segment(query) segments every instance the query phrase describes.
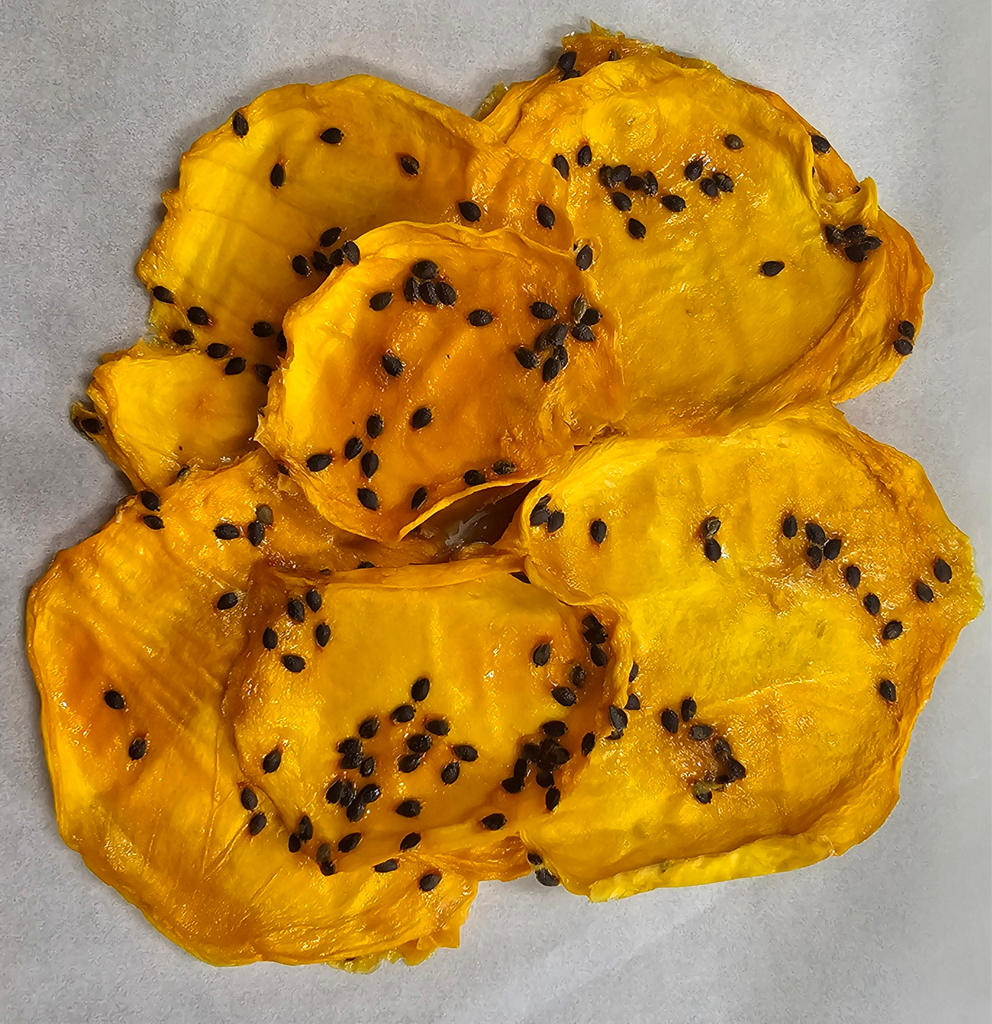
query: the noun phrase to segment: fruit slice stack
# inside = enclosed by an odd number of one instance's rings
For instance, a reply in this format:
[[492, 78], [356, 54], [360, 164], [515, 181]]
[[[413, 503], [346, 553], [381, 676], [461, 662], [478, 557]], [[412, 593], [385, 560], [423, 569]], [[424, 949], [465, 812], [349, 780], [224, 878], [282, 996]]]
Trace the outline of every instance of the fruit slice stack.
[[136, 490], [98, 534], [60, 555], [29, 596], [28, 637], [61, 833], [89, 866], [192, 954], [218, 964], [323, 961], [356, 970], [454, 945], [479, 881], [526, 875], [595, 899], [788, 869], [843, 851], [878, 828], [894, 804], [911, 728], [959, 631], [982, 607], [967, 539], [950, 524], [918, 464], [852, 429], [831, 405], [886, 380], [913, 350], [930, 272], [909, 235], [880, 210], [872, 180], [858, 181], [825, 139], [777, 96], [723, 76], [714, 66], [595, 28], [573, 37], [546, 75], [490, 94], [481, 122], [370, 76], [269, 91], [192, 146], [138, 273], [153, 298], [149, 337], [103, 360], [72, 419], [128, 475]]

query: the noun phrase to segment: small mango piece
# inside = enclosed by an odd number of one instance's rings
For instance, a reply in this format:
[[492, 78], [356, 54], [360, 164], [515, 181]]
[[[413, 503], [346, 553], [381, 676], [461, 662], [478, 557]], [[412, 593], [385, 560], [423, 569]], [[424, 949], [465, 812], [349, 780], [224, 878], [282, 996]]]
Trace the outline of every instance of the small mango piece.
[[[510, 575], [518, 561], [472, 558], [445, 565], [368, 570], [324, 580], [261, 573], [249, 594], [248, 644], [231, 671], [224, 711], [232, 725], [245, 780], [274, 804], [285, 822], [307, 821], [300, 856], [312, 857], [326, 843], [339, 872], [365, 872], [406, 859], [405, 835], [417, 832], [417, 857], [443, 856], [473, 877], [512, 879], [529, 870], [516, 831], [529, 817], [546, 814], [546, 792], [533, 780], [547, 770], [565, 800], [581, 777], [580, 739], [589, 731], [603, 733], [606, 709], [626, 686], [627, 634], [610, 605], [572, 607]], [[594, 662], [583, 619], [594, 614], [604, 635], [599, 650], [610, 657]]]

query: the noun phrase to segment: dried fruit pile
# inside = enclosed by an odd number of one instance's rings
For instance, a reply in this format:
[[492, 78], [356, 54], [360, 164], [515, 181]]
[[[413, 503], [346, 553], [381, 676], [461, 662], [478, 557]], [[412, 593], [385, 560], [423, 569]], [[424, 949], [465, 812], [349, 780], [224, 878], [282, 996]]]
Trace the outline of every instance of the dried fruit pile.
[[61, 833], [92, 869], [191, 953], [215, 963], [326, 961], [356, 970], [454, 945], [479, 881], [526, 875], [598, 899], [798, 867], [843, 851], [876, 830], [893, 806], [912, 726], [959, 631], [982, 607], [968, 540], [949, 522], [918, 464], [851, 428], [831, 405], [890, 377], [913, 348], [930, 273], [908, 233], [879, 210], [871, 179], [859, 183], [826, 141], [777, 96], [725, 77], [713, 66], [597, 29], [568, 39], [555, 67], [536, 80], [493, 91], [478, 121], [370, 76], [269, 91], [192, 146], [138, 273], [152, 295], [151, 336], [103, 361], [72, 419], [130, 478], [136, 490], [98, 534], [60, 555], [30, 595], [28, 637]]

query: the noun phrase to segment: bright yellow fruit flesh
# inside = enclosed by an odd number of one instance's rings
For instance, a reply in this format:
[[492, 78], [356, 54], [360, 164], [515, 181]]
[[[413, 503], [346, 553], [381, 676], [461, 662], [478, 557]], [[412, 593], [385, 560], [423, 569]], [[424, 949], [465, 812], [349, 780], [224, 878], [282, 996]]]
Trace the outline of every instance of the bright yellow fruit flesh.
[[[568, 467], [538, 485], [521, 508], [517, 528], [504, 540], [508, 549], [524, 555], [528, 576], [563, 599], [585, 601], [609, 593], [628, 613], [638, 674], [629, 687], [641, 700], [620, 743], [596, 746], [576, 791], [552, 818], [535, 819], [521, 833], [571, 888], [600, 900], [662, 885], [692, 884], [797, 867], [846, 850], [879, 827], [897, 800], [899, 771], [913, 724], [958, 633], [983, 606], [968, 541], [948, 520], [918, 463], [852, 429], [833, 408], [809, 408], [721, 438], [657, 441], [616, 440], [587, 447]], [[529, 519], [543, 495], [566, 519], [555, 534]], [[684, 721], [681, 702], [695, 700], [695, 717]], [[747, 770], [738, 781], [728, 764], [730, 755]], [[592, 538], [595, 522], [607, 529], [602, 544]]]

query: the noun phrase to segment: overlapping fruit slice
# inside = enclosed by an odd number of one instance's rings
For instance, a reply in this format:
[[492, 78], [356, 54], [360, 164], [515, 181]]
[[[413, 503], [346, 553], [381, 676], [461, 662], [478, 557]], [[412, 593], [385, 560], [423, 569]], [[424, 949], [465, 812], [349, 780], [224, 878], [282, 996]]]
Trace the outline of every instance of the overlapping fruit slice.
[[[523, 847], [515, 835], [521, 821], [551, 813], [548, 808], [568, 798], [581, 774], [583, 737], [611, 732], [608, 707], [625, 690], [629, 660], [627, 634], [608, 605], [572, 607], [511, 575], [519, 561], [475, 559], [450, 564], [353, 573], [332, 581], [268, 575], [252, 585], [247, 649], [232, 673], [224, 711], [232, 722], [245, 778], [254, 791], [266, 794], [293, 831], [289, 850], [341, 873], [390, 873], [410, 857], [444, 856], [474, 876], [513, 878], [528, 870]], [[586, 619], [597, 623], [593, 644]]]
[[621, 414], [622, 405], [613, 347], [618, 317], [600, 301], [597, 285], [581, 273], [572, 259], [504, 229], [482, 234], [461, 227], [398, 223], [363, 235], [361, 264], [340, 269], [321, 291], [296, 305], [284, 322], [289, 348], [286, 366], [273, 381], [270, 399], [257, 439], [291, 471], [319, 510], [335, 524], [369, 537], [395, 538], [472, 488], [502, 487], [533, 479]]
[[[982, 602], [968, 541], [947, 519], [921, 468], [909, 458], [858, 433], [832, 408], [809, 408], [724, 437], [663, 441], [613, 440], [585, 448], [568, 467], [540, 483], [527, 499], [507, 546], [523, 554], [530, 579], [567, 600], [586, 601], [607, 593], [622, 604], [630, 618], [634, 659], [630, 685], [638, 706], [620, 743], [596, 746], [574, 792], [553, 816], [526, 822], [520, 833], [569, 888], [601, 900], [663, 885], [693, 884], [798, 867], [845, 850], [877, 829], [897, 800], [899, 771], [911, 728], [960, 629], [979, 612]], [[557, 515], [558, 530], [548, 531], [548, 515]]]
[[88, 395], [96, 411], [76, 407], [73, 420], [105, 448], [137, 486], [163, 486], [186, 464], [216, 466], [246, 451], [258, 408], [264, 404], [268, 379], [279, 360], [282, 316], [293, 303], [312, 292], [332, 269], [362, 258], [354, 239], [375, 226], [399, 220], [468, 225], [483, 232], [504, 225], [545, 245], [565, 249], [573, 240], [563, 207], [564, 183], [556, 172], [495, 143], [491, 130], [454, 110], [368, 75], [315, 86], [293, 85], [269, 91], [235, 114], [230, 122], [201, 138], [183, 157], [178, 188], [162, 196], [168, 212], [137, 268], [153, 299], [151, 321], [165, 347], [137, 346], [100, 366]]
[[549, 76], [511, 88], [484, 120], [518, 151], [557, 168], [569, 183], [568, 210], [579, 247], [577, 258], [597, 280], [604, 301], [621, 319], [618, 350], [629, 408], [620, 427], [633, 434], [721, 432], [799, 400], [847, 399], [890, 377], [911, 350], [931, 274], [909, 234], [879, 209], [873, 181], [858, 183], [827, 142], [778, 97], [729, 78], [710, 65], [673, 56], [638, 43], [595, 35], [566, 38], [566, 54]]
[[317, 573], [353, 567], [361, 556], [385, 565], [433, 557], [428, 545], [413, 538], [391, 548], [347, 537], [316, 518], [307, 503], [279, 488], [275, 468], [262, 452], [215, 473], [196, 472], [159, 494], [146, 492], [122, 504], [110, 525], [58, 558], [31, 595], [28, 611], [28, 651], [42, 699], [42, 725], [61, 835], [96, 874], [133, 901], [160, 930], [194, 954], [215, 963], [239, 963], [262, 958], [294, 962], [358, 957], [359, 967], [384, 954], [422, 960], [436, 945], [455, 945], [476, 884], [441, 855], [428, 862], [413, 854], [388, 878], [373, 874], [348, 880], [325, 876], [316, 862], [291, 856], [286, 849], [289, 833], [265, 792], [252, 790], [239, 763], [232, 729], [220, 712], [228, 672], [246, 641], [245, 590], [252, 567], [265, 559]]

